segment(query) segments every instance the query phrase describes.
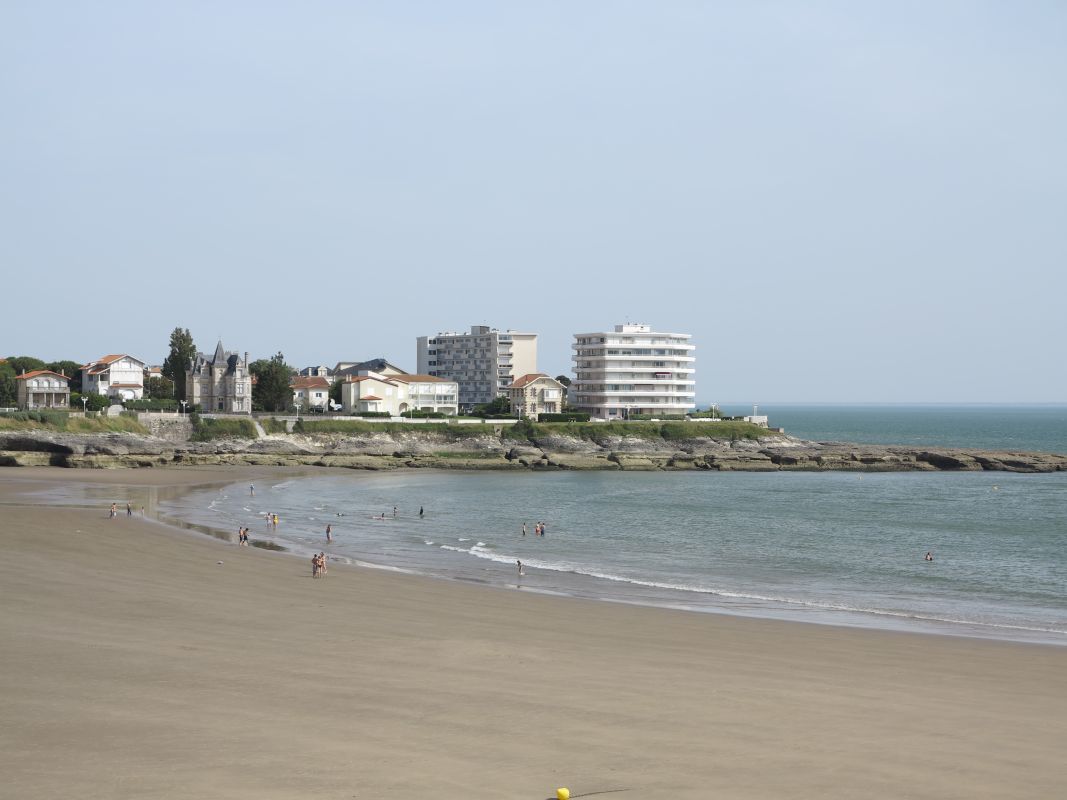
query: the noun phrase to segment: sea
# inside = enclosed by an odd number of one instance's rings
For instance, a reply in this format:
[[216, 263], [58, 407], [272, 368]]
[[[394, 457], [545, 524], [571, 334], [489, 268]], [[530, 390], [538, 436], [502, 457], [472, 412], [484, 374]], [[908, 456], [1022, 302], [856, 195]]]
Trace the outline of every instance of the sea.
[[[685, 610], [841, 625], [1067, 645], [1067, 474], [951, 473], [482, 472], [413, 470], [397, 472], [337, 471], [250, 487], [244, 483], [193, 492], [160, 504], [161, 516], [227, 535], [249, 526], [252, 539], [302, 557], [324, 550], [333, 561], [526, 591]], [[790, 434], [818, 440], [1067, 452], [1067, 406], [780, 406], [759, 407]], [[265, 523], [268, 514], [280, 517], [276, 528]], [[543, 537], [533, 534], [538, 522], [546, 524]], [[334, 542], [326, 543], [325, 526], [330, 525]]]

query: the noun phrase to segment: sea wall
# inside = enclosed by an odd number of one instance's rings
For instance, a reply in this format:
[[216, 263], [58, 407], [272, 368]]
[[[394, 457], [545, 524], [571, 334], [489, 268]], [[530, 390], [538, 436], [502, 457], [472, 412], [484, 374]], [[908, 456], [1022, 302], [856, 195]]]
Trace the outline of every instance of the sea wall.
[[0, 432], [0, 466], [51, 465], [80, 468], [103, 468], [219, 464], [310, 465], [377, 470], [405, 468], [560, 470], [564, 469], [627, 470], [811, 471], [885, 472], [890, 471], [999, 471], [1029, 473], [1067, 471], [1067, 456], [1033, 452], [1021, 453], [949, 448], [931, 448], [810, 442], [775, 433], [760, 439], [719, 439], [703, 436], [677, 440], [612, 434], [596, 439], [564, 434], [539, 435], [520, 441], [491, 429], [482, 434], [458, 437], [426, 430], [340, 434], [276, 434], [252, 440], [224, 439], [208, 442], [183, 441], [170, 429], [167, 437], [124, 433], [76, 434], [37, 430]]

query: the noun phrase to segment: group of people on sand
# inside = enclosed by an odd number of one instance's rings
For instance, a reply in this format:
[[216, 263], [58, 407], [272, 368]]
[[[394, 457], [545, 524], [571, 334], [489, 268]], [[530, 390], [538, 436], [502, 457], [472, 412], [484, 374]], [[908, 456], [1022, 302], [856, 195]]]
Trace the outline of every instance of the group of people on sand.
[[[534, 536], [545, 536], [545, 522], [537, 522], [534, 527]], [[522, 523], [521, 534], [524, 538], [527, 534], [527, 527], [525, 521]]]
[[[118, 515], [118, 507], [117, 503], [112, 503], [109, 512], [109, 518], [116, 518]], [[126, 516], [131, 518], [134, 514], [132, 504], [128, 501], [126, 504]], [[141, 513], [144, 517], [144, 506], [141, 506]]]
[[311, 561], [312, 563], [312, 577], [315, 578], [327, 576], [327, 570], [326, 566], [328, 558], [323, 551], [317, 554], [313, 554]]

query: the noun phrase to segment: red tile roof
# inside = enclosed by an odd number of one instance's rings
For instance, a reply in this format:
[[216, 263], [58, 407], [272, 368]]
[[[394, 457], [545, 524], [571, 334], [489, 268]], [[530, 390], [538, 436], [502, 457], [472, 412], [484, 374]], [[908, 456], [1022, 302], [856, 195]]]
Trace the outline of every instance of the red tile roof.
[[43, 375], [51, 375], [62, 378], [65, 380], [70, 380], [64, 375], [48, 370], [36, 370], [15, 376], [17, 380], [22, 380]]
[[309, 389], [316, 388], [329, 389], [331, 385], [326, 378], [315, 376], [310, 377], [302, 376], [294, 378], [290, 382], [290, 387], [294, 389]]
[[374, 395], [370, 395], [359, 398], [360, 401], [380, 401], [383, 399]]
[[539, 378], [546, 377], [550, 377], [544, 373], [528, 373], [515, 380], [513, 384], [508, 388], [518, 389], [526, 386]]

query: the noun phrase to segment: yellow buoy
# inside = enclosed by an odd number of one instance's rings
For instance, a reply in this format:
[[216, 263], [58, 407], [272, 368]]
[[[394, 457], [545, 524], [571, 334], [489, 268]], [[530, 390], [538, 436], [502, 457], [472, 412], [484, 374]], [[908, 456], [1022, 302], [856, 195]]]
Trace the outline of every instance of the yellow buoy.
[[557, 800], [569, 800], [570, 796], [569, 789], [565, 788], [557, 788]]

